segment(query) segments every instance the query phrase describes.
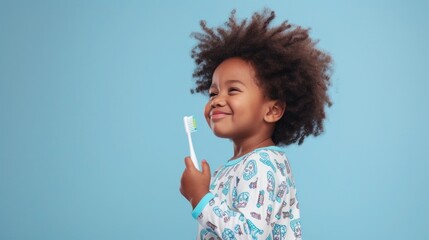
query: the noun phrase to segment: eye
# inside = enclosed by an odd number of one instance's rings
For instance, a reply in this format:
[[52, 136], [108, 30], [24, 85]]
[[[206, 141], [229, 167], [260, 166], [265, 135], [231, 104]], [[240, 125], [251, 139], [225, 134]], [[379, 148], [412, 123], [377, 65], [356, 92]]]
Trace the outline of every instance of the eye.
[[213, 92], [209, 92], [209, 97], [211, 98], [217, 95], [217, 93]]
[[240, 89], [235, 87], [232, 87], [228, 89], [228, 92], [231, 93], [237, 93], [242, 91]]

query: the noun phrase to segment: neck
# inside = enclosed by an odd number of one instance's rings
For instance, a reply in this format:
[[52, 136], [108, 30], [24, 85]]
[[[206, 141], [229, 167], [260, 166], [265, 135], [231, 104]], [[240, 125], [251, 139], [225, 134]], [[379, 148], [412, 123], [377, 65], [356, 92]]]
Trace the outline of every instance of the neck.
[[244, 141], [236, 140], [232, 141], [234, 142], [234, 156], [231, 158], [234, 159], [240, 157], [245, 154], [250, 152], [257, 148], [265, 147], [275, 145], [270, 136], [269, 138], [257, 139], [248, 139]]

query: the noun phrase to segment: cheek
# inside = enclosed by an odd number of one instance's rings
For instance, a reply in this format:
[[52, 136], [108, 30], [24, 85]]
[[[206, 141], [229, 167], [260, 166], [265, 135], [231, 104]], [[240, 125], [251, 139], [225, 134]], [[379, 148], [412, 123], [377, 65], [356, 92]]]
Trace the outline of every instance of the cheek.
[[234, 115], [237, 114], [239, 115], [246, 106], [246, 101], [248, 101], [247, 99], [243, 100], [237, 99], [239, 98], [233, 98], [235, 99], [231, 99], [228, 103], [231, 109], [234, 113]]
[[205, 106], [204, 111], [204, 115], [207, 122], [210, 127], [209, 116], [209, 115], [211, 107], [209, 101]]

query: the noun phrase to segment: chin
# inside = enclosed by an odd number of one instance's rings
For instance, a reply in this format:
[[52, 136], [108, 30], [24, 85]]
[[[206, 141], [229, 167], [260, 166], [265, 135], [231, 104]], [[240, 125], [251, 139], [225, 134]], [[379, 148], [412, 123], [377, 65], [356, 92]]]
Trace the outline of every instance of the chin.
[[229, 133], [224, 131], [220, 131], [220, 130], [215, 128], [213, 129], [212, 127], [212, 132], [213, 132], [215, 136], [222, 138], [231, 138], [231, 134]]
[[220, 138], [230, 138], [230, 136], [229, 135], [216, 133], [214, 131], [214, 135]]

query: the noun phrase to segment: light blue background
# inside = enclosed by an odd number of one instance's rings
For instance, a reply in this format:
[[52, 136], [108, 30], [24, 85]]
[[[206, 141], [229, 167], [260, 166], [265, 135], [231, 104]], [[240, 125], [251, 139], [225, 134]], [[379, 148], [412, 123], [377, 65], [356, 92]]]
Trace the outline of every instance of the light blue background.
[[212, 135], [205, 123], [202, 114], [205, 97], [191, 94], [193, 63], [189, 53], [195, 42], [189, 35], [193, 31], [199, 31], [199, 19], [206, 19], [210, 27], [224, 23], [233, 7], [239, 18], [246, 17], [265, 6], [277, 10], [277, 24], [282, 19], [310, 28], [312, 38], [320, 39], [319, 46], [333, 56], [335, 62], [330, 93], [335, 104], [328, 110], [325, 133], [317, 138], [307, 139], [303, 145], [287, 147], [299, 193], [304, 239], [428, 239], [429, 192], [428, 183], [428, 107], [429, 29], [428, 4], [424, 1], [345, 1], [335, 0], [315, 1], [99, 1], [1, 1], [0, 5], [0, 239], [195, 239], [197, 224], [192, 218], [190, 205], [179, 193], [179, 182], [188, 148], [182, 120], [183, 115], [195, 114], [199, 129], [193, 136], [198, 158], [206, 158], [214, 169], [231, 156], [232, 148], [228, 140], [218, 139]]

